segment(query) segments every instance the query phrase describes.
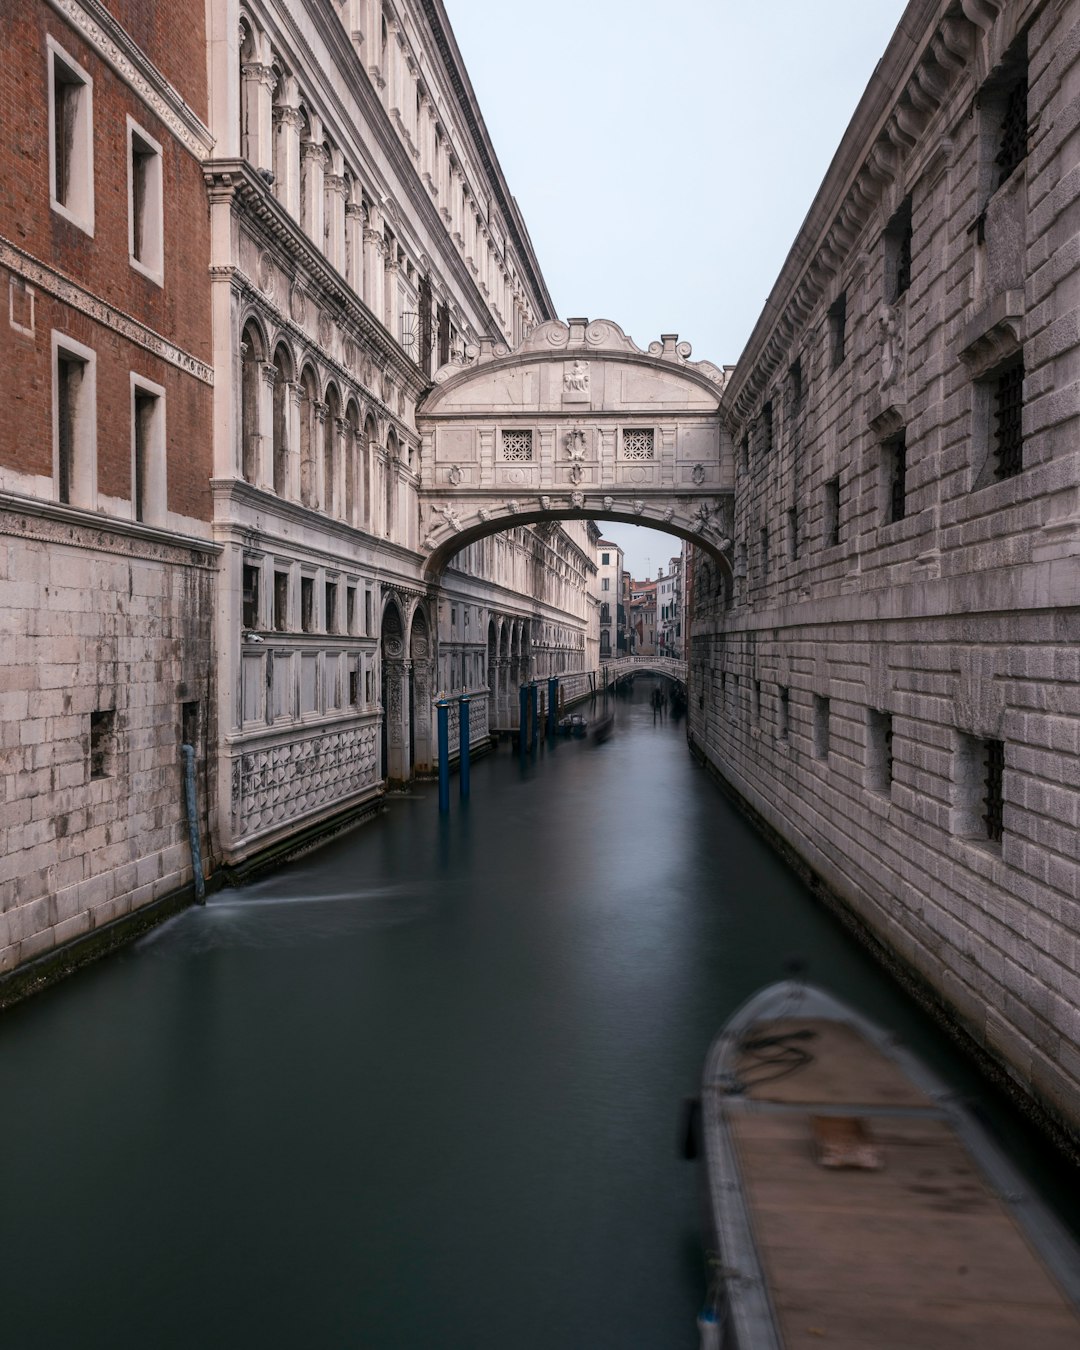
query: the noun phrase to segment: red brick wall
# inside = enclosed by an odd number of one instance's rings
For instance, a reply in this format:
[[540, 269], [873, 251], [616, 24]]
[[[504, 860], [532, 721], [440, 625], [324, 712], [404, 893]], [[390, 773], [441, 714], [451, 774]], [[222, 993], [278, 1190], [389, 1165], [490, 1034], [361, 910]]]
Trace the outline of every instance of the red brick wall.
[[[209, 296], [209, 215], [200, 163], [86, 42], [50, 8], [33, 3], [0, 10], [0, 40], [11, 58], [0, 66], [0, 116], [6, 132], [0, 140], [0, 235], [189, 354], [209, 363], [211, 352]], [[35, 335], [28, 339], [8, 323], [9, 274], [0, 267], [0, 359], [11, 377], [9, 415], [0, 422], [0, 463], [20, 472], [49, 475], [52, 470], [51, 331], [57, 329], [97, 352], [98, 490], [109, 496], [130, 497], [130, 371], [136, 372], [165, 387], [168, 448], [168, 506], [171, 511], [207, 519], [210, 513], [208, 482], [211, 471], [211, 389], [200, 381], [35, 287]], [[92, 237], [50, 208], [46, 33], [50, 34], [93, 79], [94, 187], [94, 233]], [[146, 0], [112, 4], [111, 9], [193, 108], [206, 109], [206, 65], [202, 0], [162, 5]], [[128, 251], [127, 121], [128, 114], [163, 147], [164, 283], [161, 287], [131, 266]]]

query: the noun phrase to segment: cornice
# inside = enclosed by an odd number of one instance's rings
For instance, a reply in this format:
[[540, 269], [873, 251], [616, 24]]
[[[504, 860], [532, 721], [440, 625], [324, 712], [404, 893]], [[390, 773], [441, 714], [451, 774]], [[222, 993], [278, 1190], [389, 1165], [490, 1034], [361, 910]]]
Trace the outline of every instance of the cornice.
[[151, 62], [99, 0], [46, 0], [51, 6], [139, 96], [184, 147], [199, 160], [210, 158], [215, 141], [209, 129], [180, 94]]
[[[855, 244], [895, 181], [902, 185], [926, 130], [971, 62], [977, 37], [1006, 0], [978, 0], [979, 22], [957, 9], [950, 0], [911, 0], [857, 107], [732, 376], [723, 403], [730, 422], [745, 422], [752, 414], [769, 380], [787, 358], [792, 340], [850, 264]], [[948, 146], [930, 156], [939, 162]]]
[[175, 345], [140, 321], [118, 309], [80, 284], [27, 252], [11, 241], [0, 235], [0, 264], [47, 294], [76, 310], [207, 385], [213, 385], [214, 374], [211, 366]]
[[46, 500], [0, 491], [0, 535], [46, 541], [50, 544], [177, 566], [211, 567], [222, 548], [215, 542]]

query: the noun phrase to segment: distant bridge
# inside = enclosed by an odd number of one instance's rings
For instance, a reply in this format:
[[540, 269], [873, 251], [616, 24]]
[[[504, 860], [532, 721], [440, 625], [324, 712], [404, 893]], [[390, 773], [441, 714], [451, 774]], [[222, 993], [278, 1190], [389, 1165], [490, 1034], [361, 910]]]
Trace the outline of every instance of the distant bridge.
[[662, 675], [685, 684], [687, 679], [687, 661], [665, 657], [636, 655], [614, 659], [601, 663], [601, 683], [606, 686], [615, 683], [629, 674], [642, 673], [650, 673]]

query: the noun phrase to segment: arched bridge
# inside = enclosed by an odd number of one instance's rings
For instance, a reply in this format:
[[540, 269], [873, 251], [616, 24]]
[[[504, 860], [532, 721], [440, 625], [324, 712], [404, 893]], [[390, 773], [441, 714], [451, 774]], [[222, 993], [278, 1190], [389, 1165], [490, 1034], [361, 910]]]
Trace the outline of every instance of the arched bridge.
[[421, 534], [429, 575], [437, 576], [456, 551], [480, 538], [519, 525], [553, 519], [609, 519], [665, 530], [704, 548], [729, 568], [734, 463], [717, 413], [726, 373], [710, 362], [690, 362], [690, 346], [669, 334], [642, 352], [613, 321], [573, 319], [543, 323], [514, 352], [485, 340], [472, 364], [442, 366], [416, 412], [421, 435]]
[[660, 674], [685, 685], [687, 678], [687, 662], [673, 658], [654, 656], [628, 656], [601, 662], [601, 678], [605, 684], [611, 684], [630, 674]]

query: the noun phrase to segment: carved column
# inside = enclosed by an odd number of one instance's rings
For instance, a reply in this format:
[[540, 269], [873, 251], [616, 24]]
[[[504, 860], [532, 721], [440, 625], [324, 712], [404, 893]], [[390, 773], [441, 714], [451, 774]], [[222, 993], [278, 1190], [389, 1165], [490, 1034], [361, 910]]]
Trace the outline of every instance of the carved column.
[[326, 253], [327, 260], [343, 275], [347, 273], [346, 223], [346, 197], [349, 184], [343, 175], [329, 173], [324, 176], [325, 198], [324, 202]]
[[301, 497], [300, 487], [301, 479], [300, 469], [301, 417], [304, 389], [298, 381], [288, 381], [286, 387], [286, 411], [288, 431], [287, 438], [287, 459], [286, 494], [291, 500], [298, 501]]
[[273, 490], [273, 448], [274, 392], [277, 374], [276, 367], [269, 363], [261, 363], [258, 395], [256, 481], [258, 486]]
[[335, 421], [335, 433], [337, 437], [337, 462], [340, 467], [337, 494], [339, 505], [338, 515], [351, 525], [356, 524], [356, 450], [350, 422], [345, 417], [337, 417]]
[[328, 165], [328, 156], [323, 146], [307, 140], [302, 146], [303, 216], [301, 223], [305, 231], [320, 250], [324, 247], [324, 184], [325, 172]]
[[432, 744], [431, 725], [432, 687], [431, 664], [428, 654], [427, 638], [414, 639], [414, 653], [412, 662], [413, 706], [413, 716], [415, 720], [412, 732], [413, 758], [412, 773], [429, 772], [433, 766], [435, 757]]
[[321, 509], [327, 512], [331, 512], [332, 470], [329, 483], [327, 479], [325, 461], [325, 452], [328, 406], [324, 401], [312, 400], [312, 416], [310, 454], [309, 504], [315, 509]]
[[398, 280], [400, 265], [396, 256], [388, 256], [385, 261], [385, 324], [395, 342], [400, 343], [402, 336], [401, 330]]
[[384, 245], [381, 233], [373, 228], [365, 228], [363, 232], [364, 254], [363, 298], [376, 318], [384, 320], [385, 289], [383, 259]]
[[[408, 768], [406, 761], [408, 738], [407, 733], [407, 709], [405, 695], [406, 662], [399, 656], [383, 655], [383, 670], [384, 716], [386, 720], [387, 740], [387, 777], [390, 782], [405, 782], [408, 776]], [[388, 654], [394, 647], [400, 648], [401, 644], [395, 640], [387, 640], [386, 646]]]
[[274, 166], [275, 180], [274, 189], [278, 199], [294, 219], [300, 220], [300, 132], [303, 122], [303, 115], [298, 108], [285, 105], [279, 105], [274, 108], [275, 145]]
[[242, 154], [254, 167], [273, 171], [273, 113], [272, 96], [277, 77], [273, 67], [254, 62], [243, 65], [241, 70], [244, 123], [242, 127]]
[[363, 208], [360, 203], [350, 202], [345, 205], [344, 211], [345, 225], [345, 275], [354, 292], [362, 299], [366, 298], [363, 275], [364, 266], [363, 238], [365, 221]]

